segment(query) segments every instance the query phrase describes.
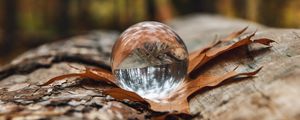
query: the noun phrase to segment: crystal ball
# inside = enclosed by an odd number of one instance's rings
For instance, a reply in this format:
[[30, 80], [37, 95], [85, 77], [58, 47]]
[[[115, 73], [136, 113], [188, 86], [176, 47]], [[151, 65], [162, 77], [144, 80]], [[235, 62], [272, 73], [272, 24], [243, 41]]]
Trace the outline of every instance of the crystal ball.
[[184, 79], [187, 73], [188, 61], [188, 52], [186, 47], [184, 43], [180, 37], [168, 26], [162, 23], [149, 21], [138, 23], [130, 27], [123, 32], [114, 44], [112, 52], [111, 61], [112, 70], [113, 74], [117, 80], [117, 84], [122, 88], [136, 93], [145, 98], [153, 100], [159, 100], [163, 98], [168, 96], [171, 91], [177, 88]]

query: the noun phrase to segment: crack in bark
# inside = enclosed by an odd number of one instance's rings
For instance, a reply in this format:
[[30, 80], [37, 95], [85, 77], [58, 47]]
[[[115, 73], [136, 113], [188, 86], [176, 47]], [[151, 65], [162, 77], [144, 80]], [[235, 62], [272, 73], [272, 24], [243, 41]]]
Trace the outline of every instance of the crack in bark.
[[[38, 69], [43, 68], [50, 68], [53, 64], [63, 62], [72, 62], [88, 65], [99, 67], [110, 71], [111, 69], [111, 67], [103, 62], [101, 64], [101, 62], [90, 59], [84, 58], [84, 56], [76, 55], [77, 54], [72, 55], [68, 54], [57, 54], [59, 55], [49, 56], [40, 56], [33, 58], [29, 60], [21, 61], [23, 62], [16, 64], [18, 65], [9, 65], [4, 67], [0, 72], [0, 80], [2, 80], [7, 77], [11, 75], [22, 74], [28, 74]], [[52, 60], [45, 64], [45, 63], [38, 62], [48, 59], [51, 58], [51, 59]]]

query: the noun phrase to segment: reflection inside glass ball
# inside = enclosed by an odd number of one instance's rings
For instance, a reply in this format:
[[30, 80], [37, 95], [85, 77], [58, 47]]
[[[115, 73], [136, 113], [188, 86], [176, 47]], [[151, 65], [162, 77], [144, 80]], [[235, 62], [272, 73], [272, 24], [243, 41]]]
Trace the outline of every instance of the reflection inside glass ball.
[[148, 99], [155, 100], [159, 100], [163, 98], [168, 96], [171, 91], [177, 88], [184, 79], [187, 73], [188, 59], [188, 53], [185, 45], [179, 36], [169, 27], [161, 23], [157, 22], [141, 22], [130, 27], [124, 31], [114, 45], [111, 58], [112, 70], [114, 75], [118, 81], [117, 85], [118, 84], [124, 89], [135, 92], [141, 96]]

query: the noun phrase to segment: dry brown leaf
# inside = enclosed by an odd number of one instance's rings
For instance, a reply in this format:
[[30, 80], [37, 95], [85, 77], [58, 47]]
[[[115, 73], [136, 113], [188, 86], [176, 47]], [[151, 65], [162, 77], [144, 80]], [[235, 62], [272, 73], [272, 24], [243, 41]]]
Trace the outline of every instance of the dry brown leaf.
[[[235, 71], [235, 69], [221, 76], [213, 75], [199, 75], [194, 79], [187, 76], [184, 82], [179, 86], [177, 90], [173, 91], [169, 96], [164, 98], [159, 101], [148, 100], [143, 98], [134, 92], [128, 91], [118, 87], [116, 80], [112, 74], [112, 73], [103, 69], [93, 68], [86, 68], [83, 73], [79, 73], [63, 75], [51, 79], [43, 85], [48, 85], [55, 81], [70, 77], [84, 77], [102, 81], [109, 83], [116, 86], [116, 88], [104, 89], [103, 93], [111, 96], [118, 100], [124, 100], [126, 99], [131, 101], [138, 102], [142, 103], [150, 107], [152, 110], [157, 111], [165, 112], [166, 111], [176, 111], [180, 113], [189, 113], [189, 109], [188, 98], [202, 89], [202, 88], [215, 86], [226, 80], [233, 78], [242, 76], [246, 77], [250, 77], [256, 74], [261, 68], [258, 69], [252, 72], [247, 72], [239, 73]], [[236, 37], [242, 34], [247, 28], [247, 27], [237, 32], [233, 33], [227, 37], [216, 42], [202, 49], [196, 51], [190, 54], [189, 57], [188, 76], [193, 72], [198, 70], [199, 68], [210, 60], [218, 56], [219, 55], [239, 47], [248, 45], [252, 43], [257, 43], [269, 46], [274, 41], [266, 38], [251, 40], [251, 38], [256, 34], [254, 33], [242, 39], [237, 39]], [[160, 118], [164, 118], [167, 116], [163, 116]]]
[[82, 74], [78, 73], [71, 73], [73, 74], [68, 74], [62, 75], [52, 78], [45, 83], [44, 83], [39, 86], [44, 86], [49, 85], [54, 82], [57, 81], [67, 78], [74, 77], [84, 77]]
[[129, 91], [119, 88], [110, 88], [112, 89], [107, 89], [103, 90], [103, 93], [111, 96], [116, 99], [121, 100], [125, 100], [127, 99], [131, 101], [143, 103], [147, 105], [149, 104], [146, 100], [137, 94], [133, 92]]
[[252, 72], [247, 72], [239, 73], [235, 71], [234, 70], [225, 74], [221, 76], [213, 76], [215, 75], [209, 76], [202, 76], [192, 80], [188, 81], [182, 85], [179, 89], [173, 92], [174, 93], [170, 95], [170, 97], [165, 99], [165, 103], [161, 102], [159, 102], [147, 101], [150, 103], [151, 107], [152, 110], [159, 111], [169, 111], [171, 110], [180, 112], [185, 113], [189, 113], [189, 110], [188, 97], [193, 94], [205, 87], [212, 87], [217, 85], [224, 81], [229, 79], [232, 78], [242, 76], [246, 77], [250, 77], [254, 75], [262, 69], [260, 68]]
[[[207, 48], [204, 50], [198, 51], [193, 53], [189, 56], [190, 58], [188, 70], [188, 74], [190, 74], [195, 71], [210, 60], [215, 57], [223, 53], [231, 50], [235, 48], [248, 45], [252, 43], [259, 43], [265, 45], [271, 45], [269, 44], [275, 41], [265, 38], [261, 39], [251, 40], [251, 38], [256, 34], [254, 33], [249, 36], [236, 42], [235, 41], [231, 41], [225, 40], [227, 41], [221, 41], [215, 44], [211, 45]], [[238, 32], [239, 34], [241, 33], [239, 32]]]
[[248, 26], [244, 28], [243, 29], [236, 32], [234, 32], [229, 35], [225, 38], [224, 38], [220, 41], [229, 41], [237, 37], [243, 33], [248, 29]]
[[184, 93], [188, 95], [190, 95], [202, 88], [204, 86], [208, 86], [210, 87], [215, 86], [228, 79], [236, 77], [241, 76], [249, 77], [254, 75], [258, 73], [262, 68], [262, 67], [256, 70], [251, 72], [247, 72], [239, 73], [235, 71], [234, 70], [227, 73], [222, 76], [200, 76], [195, 79], [194, 79], [183, 84], [182, 90], [186, 91]]
[[208, 50], [214, 46], [215, 46], [221, 42], [225, 42], [233, 39], [237, 37], [246, 31], [248, 27], [245, 27], [245, 28], [236, 32], [234, 32], [229, 35], [225, 38], [221, 40], [218, 40], [210, 45], [207, 46], [201, 49], [195, 51], [189, 54], [189, 58], [190, 60], [195, 58], [198, 54], [202, 53]]
[[[116, 86], [116, 82], [113, 75], [112, 74], [112, 73], [106, 70], [99, 68], [91, 68], [85, 67], [85, 70], [81, 70], [85, 72], [81, 73], [74, 73], [62, 75], [55, 77], [49, 80], [45, 83], [44, 83], [40, 86], [45, 86], [50, 84], [56, 81], [57, 81], [67, 78], [73, 77], [90, 78], [94, 80], [96, 80], [103, 81]], [[75, 69], [77, 69], [76, 67]]]

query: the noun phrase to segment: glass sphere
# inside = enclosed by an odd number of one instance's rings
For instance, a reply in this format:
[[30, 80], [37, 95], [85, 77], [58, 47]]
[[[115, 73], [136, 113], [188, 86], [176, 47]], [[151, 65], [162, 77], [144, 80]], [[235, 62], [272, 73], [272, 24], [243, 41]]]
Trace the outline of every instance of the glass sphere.
[[157, 22], [148, 21], [144, 22], [138, 23], [130, 27], [122, 33], [115, 43], [113, 47], [111, 61], [112, 71], [117, 80], [117, 84], [124, 89], [135, 92], [141, 96], [148, 99], [154, 100], [158, 100], [168, 96], [171, 91], [177, 88], [184, 79], [187, 73], [188, 61], [188, 54], [186, 46], [182, 40], [171, 28], [164, 24]]

